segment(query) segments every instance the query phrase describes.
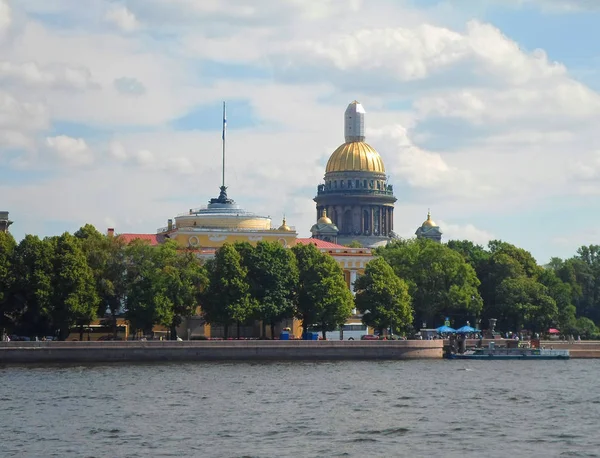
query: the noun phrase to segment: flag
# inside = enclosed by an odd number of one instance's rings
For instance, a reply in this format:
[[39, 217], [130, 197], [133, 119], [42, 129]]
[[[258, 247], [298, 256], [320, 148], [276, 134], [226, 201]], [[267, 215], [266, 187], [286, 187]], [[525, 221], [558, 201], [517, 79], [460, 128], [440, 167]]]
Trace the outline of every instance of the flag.
[[222, 136], [222, 140], [225, 141], [226, 130], [227, 124], [226, 113], [226, 109], [225, 102], [223, 102], [223, 125]]

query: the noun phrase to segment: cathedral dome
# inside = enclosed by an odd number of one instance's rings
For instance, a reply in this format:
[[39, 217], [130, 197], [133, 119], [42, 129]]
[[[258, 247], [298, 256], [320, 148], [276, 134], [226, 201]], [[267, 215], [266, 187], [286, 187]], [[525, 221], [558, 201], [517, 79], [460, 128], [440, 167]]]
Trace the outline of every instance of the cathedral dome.
[[368, 144], [362, 141], [345, 142], [336, 149], [329, 159], [326, 168], [326, 173], [353, 171], [364, 172], [385, 173], [385, 169], [382, 158], [376, 150]]

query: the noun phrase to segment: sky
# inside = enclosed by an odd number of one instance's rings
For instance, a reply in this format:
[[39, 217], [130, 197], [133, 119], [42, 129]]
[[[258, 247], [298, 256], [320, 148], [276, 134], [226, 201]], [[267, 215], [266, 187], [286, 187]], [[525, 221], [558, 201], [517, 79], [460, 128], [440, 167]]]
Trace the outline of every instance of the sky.
[[394, 227], [399, 236], [411, 237], [431, 209], [432, 218], [442, 229], [445, 239], [468, 239], [481, 244], [498, 238], [529, 250], [543, 264], [553, 256], [571, 257], [579, 246], [600, 243], [600, 51], [600, 2], [593, 0], [173, 0], [0, 0], [0, 210], [10, 211], [11, 231], [18, 240], [28, 233], [44, 236], [72, 232], [89, 222], [102, 231], [153, 233], [175, 216], [206, 204], [220, 187], [222, 102], [227, 101], [227, 183], [229, 196], [246, 209], [270, 217], [276, 227], [283, 217], [305, 238], [316, 217], [314, 198], [329, 156], [343, 141], [343, 114], [348, 103], [358, 99], [366, 109], [366, 141], [380, 152], [396, 196]]

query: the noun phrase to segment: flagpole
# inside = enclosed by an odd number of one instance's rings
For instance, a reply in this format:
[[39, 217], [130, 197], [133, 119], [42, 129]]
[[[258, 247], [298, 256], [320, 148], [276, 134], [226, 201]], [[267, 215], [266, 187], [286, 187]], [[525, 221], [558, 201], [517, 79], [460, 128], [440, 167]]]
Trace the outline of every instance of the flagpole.
[[223, 105], [223, 122], [222, 145], [222, 186], [224, 189], [225, 185], [225, 156], [226, 148], [225, 144], [226, 130], [226, 105], [224, 100]]

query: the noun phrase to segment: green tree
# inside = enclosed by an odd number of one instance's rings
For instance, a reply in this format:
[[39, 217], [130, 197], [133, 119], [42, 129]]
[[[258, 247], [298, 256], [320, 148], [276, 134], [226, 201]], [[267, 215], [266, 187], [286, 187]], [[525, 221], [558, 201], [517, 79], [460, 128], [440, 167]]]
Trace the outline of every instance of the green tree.
[[140, 240], [133, 240], [126, 248], [126, 255], [128, 264], [126, 282], [127, 288], [125, 316], [131, 327], [132, 335], [151, 333], [153, 327], [158, 321], [158, 314], [156, 310], [154, 283], [156, 276], [156, 252], [155, 247], [150, 246], [148, 242]]
[[126, 247], [124, 241], [118, 237], [109, 237], [100, 233], [91, 225], [87, 224], [75, 232], [74, 236], [80, 240], [81, 245], [94, 276], [97, 292], [100, 298], [98, 316], [104, 317], [108, 311], [110, 315], [109, 323], [112, 329], [113, 336], [117, 338], [117, 318], [123, 312], [127, 291], [127, 264]]
[[342, 269], [332, 257], [319, 251], [314, 244], [298, 245], [293, 246], [292, 251], [296, 258], [299, 274], [297, 297], [296, 315], [302, 322], [304, 331], [315, 325], [322, 333], [325, 339], [327, 331], [331, 331], [343, 325], [352, 312], [353, 304], [353, 297], [345, 281]]
[[359, 312], [363, 314], [363, 323], [377, 329], [382, 336], [384, 329], [407, 331], [412, 324], [412, 318], [411, 298], [408, 291], [408, 286], [402, 279], [398, 278], [389, 264], [382, 258], [377, 258], [367, 264], [364, 274], [355, 281], [355, 304]]
[[577, 251], [573, 264], [573, 268], [575, 269], [578, 282], [581, 286], [582, 292], [581, 296], [576, 303], [578, 314], [589, 318], [595, 322], [600, 322], [600, 245], [581, 246]]
[[483, 267], [488, 261], [490, 257], [490, 253], [483, 246], [475, 244], [473, 242], [466, 240], [458, 241], [460, 240], [450, 240], [447, 244], [448, 248], [452, 249], [462, 255], [466, 262], [470, 264], [475, 270], [479, 277], [480, 272]]
[[0, 232], [0, 330], [3, 331], [7, 328], [14, 328], [14, 302], [11, 297], [14, 287], [15, 280], [15, 275], [13, 263], [13, 259], [14, 251], [17, 245], [14, 239], [10, 233]]
[[497, 240], [493, 240], [488, 243], [489, 250], [492, 255], [499, 253], [505, 254], [516, 261], [522, 268], [525, 275], [530, 278], [534, 278], [538, 276], [542, 269], [537, 263], [537, 262], [530, 252], [503, 241]]
[[59, 339], [64, 340], [68, 335], [72, 326], [79, 325], [81, 330], [83, 325], [88, 324], [96, 317], [98, 304], [100, 300], [97, 294], [93, 273], [87, 262], [86, 258], [76, 238], [65, 232], [62, 236], [50, 239], [54, 246], [53, 271], [52, 281], [53, 287], [51, 299], [50, 314], [53, 324], [58, 330]]
[[248, 272], [248, 281], [251, 286], [251, 294], [256, 305], [256, 318], [262, 322], [262, 336], [266, 338], [266, 324], [270, 325], [271, 335], [274, 339], [275, 325], [285, 319], [292, 318], [294, 314], [294, 301], [298, 278], [298, 270], [295, 257], [292, 252], [276, 242], [258, 242], [255, 248], [247, 243], [235, 245], [236, 250], [240, 253], [242, 264]]
[[202, 295], [208, 283], [208, 278], [205, 270], [193, 252], [189, 250], [178, 251], [176, 241], [169, 241], [158, 247], [158, 264], [154, 283], [155, 299], [160, 304], [156, 308], [158, 312], [158, 323], [170, 328], [170, 335], [172, 340], [177, 340], [177, 327], [181, 325], [183, 319], [192, 316], [200, 305]]
[[497, 312], [498, 328], [519, 331], [524, 328], [536, 332], [544, 332], [557, 321], [558, 312], [555, 300], [549, 294], [548, 288], [534, 279], [523, 276], [516, 278], [508, 278], [504, 280], [498, 289]]
[[445, 315], [464, 322], [480, 315], [482, 304], [482, 300], [478, 290], [480, 282], [472, 266], [466, 262], [462, 255], [446, 246], [426, 239], [412, 239], [396, 241], [384, 247], [377, 248], [376, 253], [384, 258], [392, 267], [397, 276], [405, 281], [409, 287], [409, 292], [412, 298], [416, 321], [419, 325], [424, 321], [430, 324], [441, 323]]
[[560, 279], [554, 270], [549, 268], [543, 270], [538, 279], [538, 281], [547, 287], [548, 293], [556, 302], [557, 310], [556, 324], [563, 334], [571, 334], [575, 331], [576, 309], [572, 302], [573, 295], [571, 286]]
[[217, 250], [214, 258], [207, 263], [207, 267], [209, 283], [202, 301], [202, 312], [207, 323], [224, 325], [224, 338], [229, 337], [229, 326], [245, 322], [255, 315], [255, 306], [247, 276], [249, 271], [241, 265], [242, 258], [233, 245], [227, 243]]
[[587, 339], [593, 338], [597, 337], [599, 333], [598, 329], [593, 321], [586, 317], [581, 317], [577, 319], [575, 326], [575, 330], [578, 336], [581, 336]]
[[54, 287], [53, 283], [54, 269], [53, 263], [54, 257], [54, 246], [50, 239], [42, 240], [36, 236], [26, 235], [13, 251], [14, 286], [11, 307], [15, 333], [30, 336], [39, 336], [54, 335], [54, 330], [51, 320], [50, 312]]

